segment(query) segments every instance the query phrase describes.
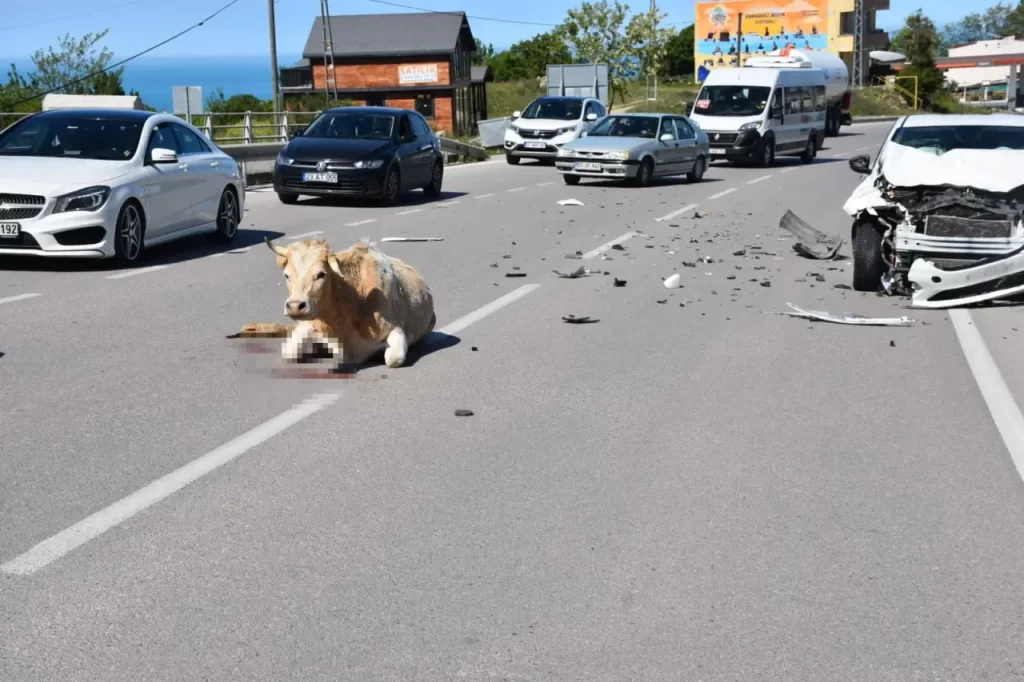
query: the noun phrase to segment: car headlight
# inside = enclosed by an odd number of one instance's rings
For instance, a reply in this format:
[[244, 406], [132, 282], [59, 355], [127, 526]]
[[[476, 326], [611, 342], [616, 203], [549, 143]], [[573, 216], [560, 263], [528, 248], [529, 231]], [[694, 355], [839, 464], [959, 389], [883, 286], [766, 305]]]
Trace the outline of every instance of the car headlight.
[[575, 126], [571, 126], [556, 130], [555, 136], [559, 136], [565, 134], [570, 133], [575, 131]]
[[371, 160], [363, 160], [357, 161], [353, 164], [355, 168], [360, 169], [376, 169], [381, 167], [384, 162], [384, 159], [375, 159]]
[[284, 153], [280, 153], [277, 158], [276, 162], [280, 165], [284, 165], [286, 166], [291, 165], [294, 161], [293, 159], [284, 155]]
[[507, 129], [511, 132], [518, 134], [520, 130], [517, 126], [511, 126]]
[[80, 211], [95, 211], [101, 208], [106, 202], [111, 192], [111, 188], [104, 186], [94, 186], [58, 197], [53, 213]]
[[607, 152], [604, 156], [609, 159], [620, 160], [629, 160], [629, 152]]
[[739, 127], [739, 131], [754, 130], [760, 129], [761, 125], [761, 121], [753, 121], [744, 124]]

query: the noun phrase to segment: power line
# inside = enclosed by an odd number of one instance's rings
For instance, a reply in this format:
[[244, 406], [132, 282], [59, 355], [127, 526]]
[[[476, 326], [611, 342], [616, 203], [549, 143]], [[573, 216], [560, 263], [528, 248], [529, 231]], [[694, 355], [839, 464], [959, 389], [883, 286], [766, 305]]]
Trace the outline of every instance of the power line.
[[0, 27], [0, 32], [23, 29], [57, 22], [72, 19], [84, 17], [103, 12], [107, 12], [152, 1], [150, 0], [133, 0], [133, 1], [111, 6], [96, 9], [71, 15], [67, 15], [31, 23], [12, 26], [6, 26]]
[[[558, 24], [544, 23], [500, 18], [486, 17], [466, 14], [465, 16], [470, 19], [512, 24], [538, 26], [553, 28], [558, 26]], [[458, 12], [434, 10], [411, 6], [386, 0], [369, 0], [370, 2], [385, 5], [427, 13], [452, 15], [457, 16], [462, 16], [463, 12]], [[672, 26], [682, 24], [688, 25], [694, 22], [675, 22], [664, 24], [666, 26]]]
[[203, 25], [241, 0], [230, 0], [230, 1], [205, 18], [163, 41], [147, 49], [97, 71], [49, 90], [12, 103], [3, 104], [3, 109], [8, 110], [25, 103], [90, 79], [123, 65], [159, 48]]

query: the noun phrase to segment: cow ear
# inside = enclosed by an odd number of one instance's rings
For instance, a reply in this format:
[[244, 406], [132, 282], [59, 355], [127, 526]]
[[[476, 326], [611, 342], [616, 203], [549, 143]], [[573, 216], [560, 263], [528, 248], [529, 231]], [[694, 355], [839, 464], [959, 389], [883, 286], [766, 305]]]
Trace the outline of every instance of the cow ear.
[[328, 257], [328, 264], [330, 268], [339, 278], [343, 278], [340, 262], [333, 254]]

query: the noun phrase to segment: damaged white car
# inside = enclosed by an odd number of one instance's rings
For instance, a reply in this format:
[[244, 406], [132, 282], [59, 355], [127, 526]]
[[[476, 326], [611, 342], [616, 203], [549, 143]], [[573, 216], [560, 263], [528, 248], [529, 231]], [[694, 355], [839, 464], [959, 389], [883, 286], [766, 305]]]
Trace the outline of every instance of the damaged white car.
[[943, 308], [1008, 297], [1024, 291], [1024, 116], [1010, 114], [916, 115], [901, 118], [894, 124], [873, 165], [866, 154], [849, 159], [850, 169], [866, 176], [842, 208], [852, 217], [853, 287], [859, 291], [879, 291], [912, 296], [912, 306], [928, 308]]

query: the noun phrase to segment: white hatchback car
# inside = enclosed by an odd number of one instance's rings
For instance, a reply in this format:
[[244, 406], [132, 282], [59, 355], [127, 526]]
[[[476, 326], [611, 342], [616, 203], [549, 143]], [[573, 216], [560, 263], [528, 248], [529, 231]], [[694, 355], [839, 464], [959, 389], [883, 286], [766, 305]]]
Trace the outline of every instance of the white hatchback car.
[[517, 165], [523, 157], [554, 161], [561, 146], [580, 137], [582, 133], [591, 130], [597, 121], [607, 115], [607, 111], [600, 101], [594, 98], [561, 96], [543, 96], [532, 101], [523, 112], [513, 112], [511, 125], [505, 131], [504, 146], [506, 159], [509, 164]]
[[173, 115], [121, 109], [75, 109], [49, 111], [31, 115], [0, 132], [0, 256], [18, 255], [52, 257], [110, 258], [122, 266], [136, 262], [147, 247], [206, 232], [222, 244], [234, 240], [244, 211], [245, 189], [238, 163], [214, 145], [197, 129]]

